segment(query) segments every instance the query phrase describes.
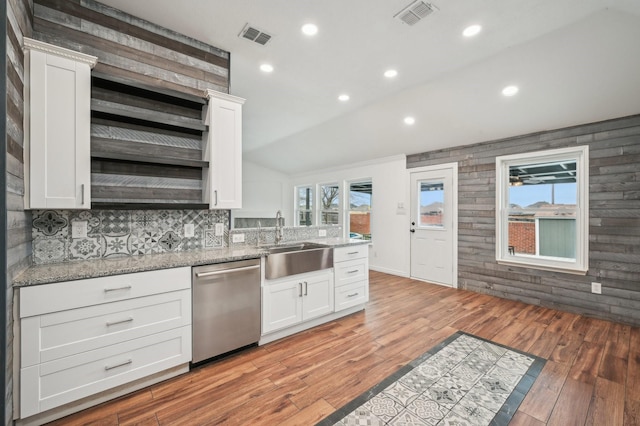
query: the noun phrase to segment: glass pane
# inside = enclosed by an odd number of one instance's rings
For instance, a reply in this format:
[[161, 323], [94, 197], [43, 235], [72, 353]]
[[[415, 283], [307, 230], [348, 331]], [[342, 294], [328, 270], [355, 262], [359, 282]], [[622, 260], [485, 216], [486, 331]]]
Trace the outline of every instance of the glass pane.
[[444, 201], [444, 183], [441, 181], [421, 181], [419, 184], [419, 189], [420, 193], [419, 197], [420, 205], [419, 218], [420, 216], [419, 225], [422, 227], [443, 227]]
[[339, 222], [339, 213], [330, 211], [329, 212], [325, 211], [321, 212], [321, 224], [326, 225], [337, 225]]
[[297, 197], [298, 201], [297, 204], [299, 209], [304, 210], [311, 210], [313, 206], [313, 196], [311, 187], [298, 187], [297, 192]]
[[336, 185], [321, 185], [321, 209], [326, 211], [327, 210], [339, 210], [339, 187], [336, 183]]
[[349, 202], [349, 232], [350, 238], [371, 240], [371, 206], [372, 184], [371, 182], [350, 183]]
[[575, 259], [577, 239], [576, 229], [577, 181], [576, 160], [568, 160], [533, 164], [513, 165], [509, 166], [509, 197], [508, 252], [512, 255], [520, 254]]
[[298, 214], [298, 224], [301, 226], [310, 226], [313, 224], [313, 220], [312, 213], [311, 211], [299, 211]]

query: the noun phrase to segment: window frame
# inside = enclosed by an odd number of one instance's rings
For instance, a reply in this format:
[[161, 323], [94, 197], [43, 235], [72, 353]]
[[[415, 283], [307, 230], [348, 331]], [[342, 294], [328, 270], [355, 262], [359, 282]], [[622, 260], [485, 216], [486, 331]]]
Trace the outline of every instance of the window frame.
[[[320, 183], [316, 185], [316, 226], [341, 226], [343, 221], [342, 214], [341, 214], [343, 202], [342, 198], [344, 193], [343, 187], [342, 183], [338, 182], [329, 182], [325, 183]], [[339, 188], [338, 189], [337, 201], [338, 205], [336, 210], [326, 210], [323, 208], [322, 197], [322, 187], [335, 187]], [[322, 221], [322, 215], [324, 212], [331, 213], [337, 213], [338, 220], [338, 224], [324, 223]]]
[[[299, 190], [309, 188], [311, 193], [310, 196], [312, 203], [316, 203], [316, 189], [314, 184], [303, 184], [294, 186], [294, 226], [299, 227], [304, 227], [313, 226], [317, 223], [316, 212], [316, 207], [312, 204], [309, 210], [304, 209], [300, 209], [299, 200]], [[311, 222], [309, 225], [305, 224], [300, 224], [300, 212], [309, 212], [311, 215]]]
[[[365, 178], [346, 180], [344, 183], [345, 190], [344, 191], [344, 215], [344, 232], [345, 238], [350, 238], [351, 231], [350, 227], [351, 223], [351, 202], [350, 204], [351, 196], [351, 184], [370, 184], [372, 189], [373, 190], [373, 178]], [[373, 215], [372, 216], [373, 208], [373, 192], [371, 194], [371, 199], [369, 207], [369, 213], [370, 229], [372, 224], [371, 222]], [[373, 241], [373, 234], [371, 231], [370, 234], [369, 240], [363, 239], [363, 241]]]
[[[588, 145], [510, 155], [496, 157], [496, 261], [500, 264], [519, 266], [537, 269], [563, 272], [584, 275], [588, 272], [589, 244], [589, 152]], [[509, 216], [509, 168], [516, 165], [527, 165], [559, 161], [573, 161], [576, 160], [576, 253], [575, 260], [540, 256], [536, 255], [525, 255], [509, 254], [509, 236], [508, 232]], [[536, 245], [540, 243], [536, 239]]]

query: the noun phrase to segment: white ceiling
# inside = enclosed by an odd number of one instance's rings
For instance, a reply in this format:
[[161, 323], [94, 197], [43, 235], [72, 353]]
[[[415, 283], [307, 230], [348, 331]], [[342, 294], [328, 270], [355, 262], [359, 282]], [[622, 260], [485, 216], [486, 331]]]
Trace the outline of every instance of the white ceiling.
[[[101, 0], [108, 5], [231, 52], [231, 94], [246, 98], [243, 129], [245, 159], [290, 174], [400, 154], [417, 153], [640, 113], [640, 0], [431, 0], [439, 10], [412, 27], [392, 17], [413, 1], [405, 0]], [[265, 47], [238, 37], [246, 22], [275, 36]], [[469, 39], [460, 35], [464, 27], [476, 23], [484, 27], [477, 37]], [[319, 33], [313, 39], [303, 35], [299, 28], [308, 21], [318, 25]], [[516, 83], [521, 91], [511, 99], [501, 96], [502, 87]], [[381, 75], [386, 68], [396, 68], [400, 74], [391, 81]], [[264, 74], [257, 68], [265, 61], [276, 67], [272, 74]], [[403, 125], [403, 117], [413, 115], [417, 122], [412, 126]], [[348, 103], [338, 102], [337, 96], [344, 92], [352, 97]]]

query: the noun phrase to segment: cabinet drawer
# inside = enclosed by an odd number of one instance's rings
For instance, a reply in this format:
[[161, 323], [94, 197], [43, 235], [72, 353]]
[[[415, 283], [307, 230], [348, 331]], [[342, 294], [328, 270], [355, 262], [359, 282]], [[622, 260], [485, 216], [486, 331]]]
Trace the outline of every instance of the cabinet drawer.
[[21, 417], [27, 417], [132, 381], [189, 362], [191, 358], [191, 334], [189, 325], [176, 329], [88, 352], [21, 369], [21, 387], [20, 391], [21, 407]]
[[368, 279], [368, 260], [365, 258], [349, 261], [341, 262], [334, 265], [335, 275], [335, 286], [337, 287], [351, 283]]
[[20, 288], [20, 318], [26, 317], [115, 301], [191, 288], [191, 267], [184, 267], [127, 274], [48, 284]]
[[156, 333], [191, 324], [191, 303], [190, 290], [177, 291], [97, 305], [25, 318], [21, 321], [22, 335], [21, 365], [24, 367], [64, 357]]
[[368, 281], [362, 281], [335, 288], [335, 311], [337, 312], [350, 307], [367, 302], [368, 300]]
[[339, 262], [356, 259], [363, 258], [368, 258], [369, 247], [366, 243], [361, 245], [351, 246], [344, 247], [334, 248], [334, 263]]

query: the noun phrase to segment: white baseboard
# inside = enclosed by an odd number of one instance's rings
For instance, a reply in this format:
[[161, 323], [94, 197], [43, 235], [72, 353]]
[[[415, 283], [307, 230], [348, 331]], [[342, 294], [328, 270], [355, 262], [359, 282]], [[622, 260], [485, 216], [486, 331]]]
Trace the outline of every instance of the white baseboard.
[[398, 276], [403, 277], [409, 278], [409, 274], [408, 272], [392, 269], [377, 266], [373, 265], [370, 265], [368, 269], [373, 270], [379, 272], [385, 273]]

